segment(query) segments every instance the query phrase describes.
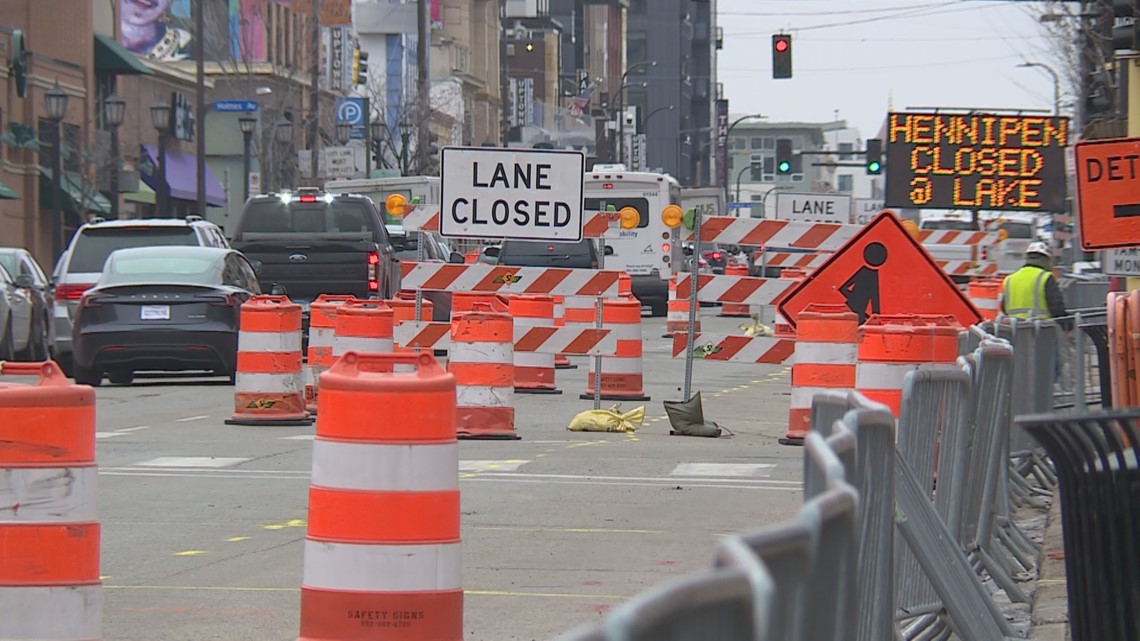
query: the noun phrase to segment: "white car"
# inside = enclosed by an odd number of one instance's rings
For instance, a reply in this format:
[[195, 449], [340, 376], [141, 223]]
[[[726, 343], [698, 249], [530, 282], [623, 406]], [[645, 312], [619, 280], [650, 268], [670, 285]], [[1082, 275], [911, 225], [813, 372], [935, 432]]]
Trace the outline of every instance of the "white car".
[[42, 308], [26, 282], [16, 280], [2, 264], [0, 264], [0, 298], [4, 299], [7, 310], [0, 309], [0, 314], [4, 314], [5, 319], [0, 319], [0, 324], [5, 324], [6, 328], [0, 339], [0, 359], [42, 361], [48, 358], [48, 335]]

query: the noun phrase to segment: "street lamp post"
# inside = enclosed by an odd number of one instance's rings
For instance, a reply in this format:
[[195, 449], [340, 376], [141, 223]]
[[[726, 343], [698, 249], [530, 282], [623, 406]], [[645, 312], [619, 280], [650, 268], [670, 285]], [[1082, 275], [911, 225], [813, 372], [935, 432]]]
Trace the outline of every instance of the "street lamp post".
[[336, 134], [339, 144], [343, 146], [349, 141], [351, 134], [352, 124], [346, 121], [341, 121], [336, 124]]
[[252, 135], [256, 126], [256, 118], [247, 115], [239, 118], [239, 126], [243, 136], [243, 190], [244, 200], [248, 201], [250, 197], [250, 183], [249, 178], [251, 171], [251, 147]]
[[[618, 156], [620, 161], [624, 162], [624, 132], [625, 110], [626, 104], [624, 96], [620, 96], [620, 116], [619, 125]], [[625, 82], [627, 76], [632, 72], [648, 67], [655, 67], [657, 63], [655, 60], [638, 63], [628, 68], [622, 75], [619, 81], [618, 95], [626, 87]], [[642, 86], [648, 86], [643, 81]]]
[[387, 138], [388, 134], [387, 123], [381, 119], [374, 119], [370, 124], [370, 143], [368, 153], [373, 153], [373, 148], [375, 149], [377, 164], [377, 169], [387, 168], [384, 160], [384, 148], [383, 144]]
[[58, 259], [62, 252], [63, 244], [63, 219], [61, 182], [62, 162], [61, 122], [66, 114], [69, 97], [61, 88], [57, 81], [52, 89], [45, 93], [44, 99], [46, 116], [52, 122], [53, 136], [52, 175], [52, 189], [53, 211], [51, 229], [53, 258]]
[[742, 175], [746, 171], [752, 170], [758, 163], [750, 163], [741, 169], [738, 173], [735, 180], [735, 202], [740, 202], [740, 184]]
[[[725, 144], [728, 146], [732, 130], [738, 125], [746, 120], [755, 119], [763, 119], [768, 117], [762, 114], [747, 114], [736, 119], [730, 124], [725, 134]], [[727, 183], [724, 187], [725, 191], [725, 199], [728, 200], [729, 196]], [[739, 188], [737, 188], [737, 192], [739, 192]]]
[[760, 203], [761, 207], [761, 218], [766, 218], [766, 200], [769, 194], [776, 191], [785, 190], [790, 188], [786, 186], [782, 186], [778, 185], [773, 187], [769, 189], [762, 195]]
[[401, 171], [402, 175], [408, 175], [409, 171], [407, 155], [411, 133], [413, 128], [412, 123], [405, 121], [400, 121], [399, 126], [401, 141], [400, 159], [401, 165]]
[[1027, 61], [1016, 66], [1027, 68], [1035, 67], [1044, 69], [1052, 76], [1054, 88], [1054, 116], [1060, 116], [1060, 83], [1059, 76], [1055, 70], [1047, 64], [1036, 62]]
[[110, 148], [111, 162], [109, 180], [110, 184], [111, 204], [110, 214], [112, 219], [118, 219], [120, 215], [120, 201], [119, 180], [121, 161], [120, 154], [118, 129], [121, 125], [125, 117], [126, 102], [113, 93], [104, 99], [104, 123], [110, 131]]
[[[275, 123], [274, 139], [277, 144], [277, 155], [283, 159], [285, 155], [284, 150], [288, 144], [293, 140], [293, 122], [283, 117]], [[279, 184], [275, 186], [279, 192], [284, 186], [285, 181], [284, 170], [284, 162], [276, 163], [279, 171], [277, 176]]]
[[166, 136], [170, 126], [171, 106], [160, 99], [150, 107], [153, 126], [158, 134], [158, 170], [156, 200], [156, 217], [166, 217], [169, 213], [168, 193], [166, 153]]

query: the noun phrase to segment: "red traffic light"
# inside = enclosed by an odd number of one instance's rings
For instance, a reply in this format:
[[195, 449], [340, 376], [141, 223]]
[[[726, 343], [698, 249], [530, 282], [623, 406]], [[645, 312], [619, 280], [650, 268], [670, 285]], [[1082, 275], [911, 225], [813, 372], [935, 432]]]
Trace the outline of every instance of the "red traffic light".
[[775, 40], [774, 46], [776, 51], [781, 53], [788, 50], [789, 44], [787, 39], [780, 38]]

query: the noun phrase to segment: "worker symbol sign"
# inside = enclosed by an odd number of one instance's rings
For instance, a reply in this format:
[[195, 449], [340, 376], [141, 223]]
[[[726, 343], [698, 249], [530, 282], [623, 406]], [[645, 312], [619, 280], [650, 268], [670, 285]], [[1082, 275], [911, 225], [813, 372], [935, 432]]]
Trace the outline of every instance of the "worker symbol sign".
[[969, 326], [981, 321], [980, 313], [915, 239], [911, 236], [892, 212], [883, 211], [805, 280], [790, 291], [779, 305], [780, 312], [794, 326], [799, 313], [812, 303], [844, 305], [858, 316], [862, 325], [872, 314], [889, 315], [923, 314], [952, 315], [962, 326]]

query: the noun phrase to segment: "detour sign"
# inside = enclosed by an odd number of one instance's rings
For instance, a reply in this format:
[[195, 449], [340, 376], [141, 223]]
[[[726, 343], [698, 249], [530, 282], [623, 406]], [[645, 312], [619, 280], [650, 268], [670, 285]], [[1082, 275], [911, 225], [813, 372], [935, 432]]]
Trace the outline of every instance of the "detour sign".
[[1079, 209], [1078, 216], [1079, 233], [1082, 249], [1089, 251], [1140, 245], [1140, 139], [1111, 139], [1080, 142], [1075, 146], [1076, 172]]

